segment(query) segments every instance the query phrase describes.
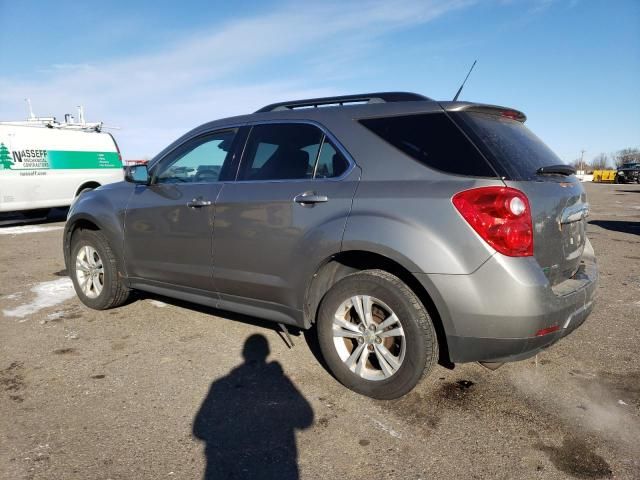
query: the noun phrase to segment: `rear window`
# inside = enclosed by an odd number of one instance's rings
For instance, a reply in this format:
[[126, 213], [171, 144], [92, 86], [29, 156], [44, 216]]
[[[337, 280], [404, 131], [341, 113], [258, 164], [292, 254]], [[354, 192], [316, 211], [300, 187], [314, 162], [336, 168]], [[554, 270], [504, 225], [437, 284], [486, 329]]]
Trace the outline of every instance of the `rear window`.
[[453, 117], [476, 143], [502, 176], [515, 180], [525, 180], [536, 176], [536, 171], [541, 167], [561, 164], [565, 163], [531, 131], [521, 122], [496, 115], [473, 112], [466, 112], [462, 113], [452, 113]]
[[467, 176], [496, 177], [496, 173], [473, 145], [453, 122], [443, 113], [422, 114], [359, 120], [359, 122], [389, 143], [414, 159], [432, 168], [448, 173]]

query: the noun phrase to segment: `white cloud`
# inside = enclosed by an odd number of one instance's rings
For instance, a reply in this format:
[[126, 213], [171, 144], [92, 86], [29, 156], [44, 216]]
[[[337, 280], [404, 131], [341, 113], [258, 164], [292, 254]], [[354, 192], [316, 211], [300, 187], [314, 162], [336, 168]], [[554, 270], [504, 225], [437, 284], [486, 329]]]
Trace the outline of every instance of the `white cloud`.
[[88, 59], [80, 64], [59, 64], [48, 66], [21, 78], [0, 79], [0, 119], [15, 120], [25, 117], [24, 97], [30, 97], [37, 113], [43, 115], [73, 113], [75, 105], [85, 104], [88, 120], [103, 120], [106, 124], [122, 127], [115, 134], [126, 159], [154, 154], [187, 130], [208, 120], [252, 111], [262, 105], [278, 100], [339, 93], [331, 81], [361, 75], [352, 67], [360, 59], [361, 68], [367, 68], [362, 59], [368, 55], [375, 57], [376, 44], [383, 35], [430, 21], [454, 9], [469, 5], [469, 1], [421, 0], [389, 0], [315, 6], [290, 6], [266, 15], [243, 18], [188, 35], [177, 44], [161, 46], [153, 53], [108, 60]]

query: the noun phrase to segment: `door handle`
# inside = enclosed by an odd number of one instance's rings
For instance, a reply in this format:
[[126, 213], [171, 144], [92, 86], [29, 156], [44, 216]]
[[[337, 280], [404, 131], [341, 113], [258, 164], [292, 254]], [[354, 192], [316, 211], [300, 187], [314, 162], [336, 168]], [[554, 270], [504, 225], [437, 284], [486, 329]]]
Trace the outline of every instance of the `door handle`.
[[318, 203], [324, 203], [328, 201], [328, 197], [325, 195], [318, 195], [314, 192], [304, 192], [294, 197], [294, 202], [303, 205], [312, 205]]
[[199, 208], [208, 206], [212, 205], [212, 202], [198, 198], [199, 199], [194, 198], [194, 199], [186, 204], [190, 208]]

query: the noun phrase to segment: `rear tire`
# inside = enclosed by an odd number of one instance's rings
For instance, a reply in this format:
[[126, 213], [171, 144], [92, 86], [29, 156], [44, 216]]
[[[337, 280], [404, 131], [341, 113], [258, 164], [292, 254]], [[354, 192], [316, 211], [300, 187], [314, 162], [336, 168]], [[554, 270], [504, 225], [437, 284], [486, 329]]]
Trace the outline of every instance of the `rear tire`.
[[400, 397], [413, 389], [420, 380], [430, 372], [438, 358], [438, 345], [435, 329], [428, 313], [416, 295], [396, 276], [381, 270], [365, 270], [347, 276], [335, 284], [324, 297], [320, 305], [317, 323], [318, 338], [321, 351], [330, 370], [341, 383], [355, 392], [377, 399], [392, 399]]
[[113, 308], [122, 305], [127, 299], [130, 292], [118, 274], [116, 257], [102, 232], [90, 230], [81, 230], [73, 235], [71, 246], [70, 267], [70, 274], [77, 295], [84, 304], [92, 309], [101, 310]]

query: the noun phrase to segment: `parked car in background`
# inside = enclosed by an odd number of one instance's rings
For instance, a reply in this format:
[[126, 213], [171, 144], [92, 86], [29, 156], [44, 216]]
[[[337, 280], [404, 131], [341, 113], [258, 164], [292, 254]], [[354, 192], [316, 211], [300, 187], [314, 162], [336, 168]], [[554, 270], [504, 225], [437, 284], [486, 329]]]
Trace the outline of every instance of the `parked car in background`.
[[101, 124], [69, 123], [57, 123], [54, 118], [34, 118], [23, 122], [0, 122], [0, 212], [23, 211], [28, 214], [46, 215], [50, 207], [68, 207], [78, 195], [106, 184], [123, 180], [123, 169], [117, 144], [111, 135], [100, 131]]
[[127, 167], [126, 180], [83, 195], [71, 207], [64, 232], [64, 256], [79, 299], [91, 308], [104, 309], [121, 306], [133, 288], [308, 329], [315, 326], [325, 362], [338, 380], [356, 392], [376, 398], [396, 398], [410, 391], [438, 360], [445, 365], [475, 361], [494, 364], [527, 358], [557, 342], [581, 325], [592, 310], [597, 280], [597, 265], [585, 228], [588, 206], [585, 190], [569, 168], [525, 126], [525, 114], [509, 108], [466, 102], [440, 102], [412, 93], [390, 92], [277, 103], [249, 115], [213, 121], [186, 133], [145, 165]]
[[633, 182], [640, 183], [640, 163], [626, 163], [619, 167], [617, 170], [615, 178], [615, 183], [631, 183]]

